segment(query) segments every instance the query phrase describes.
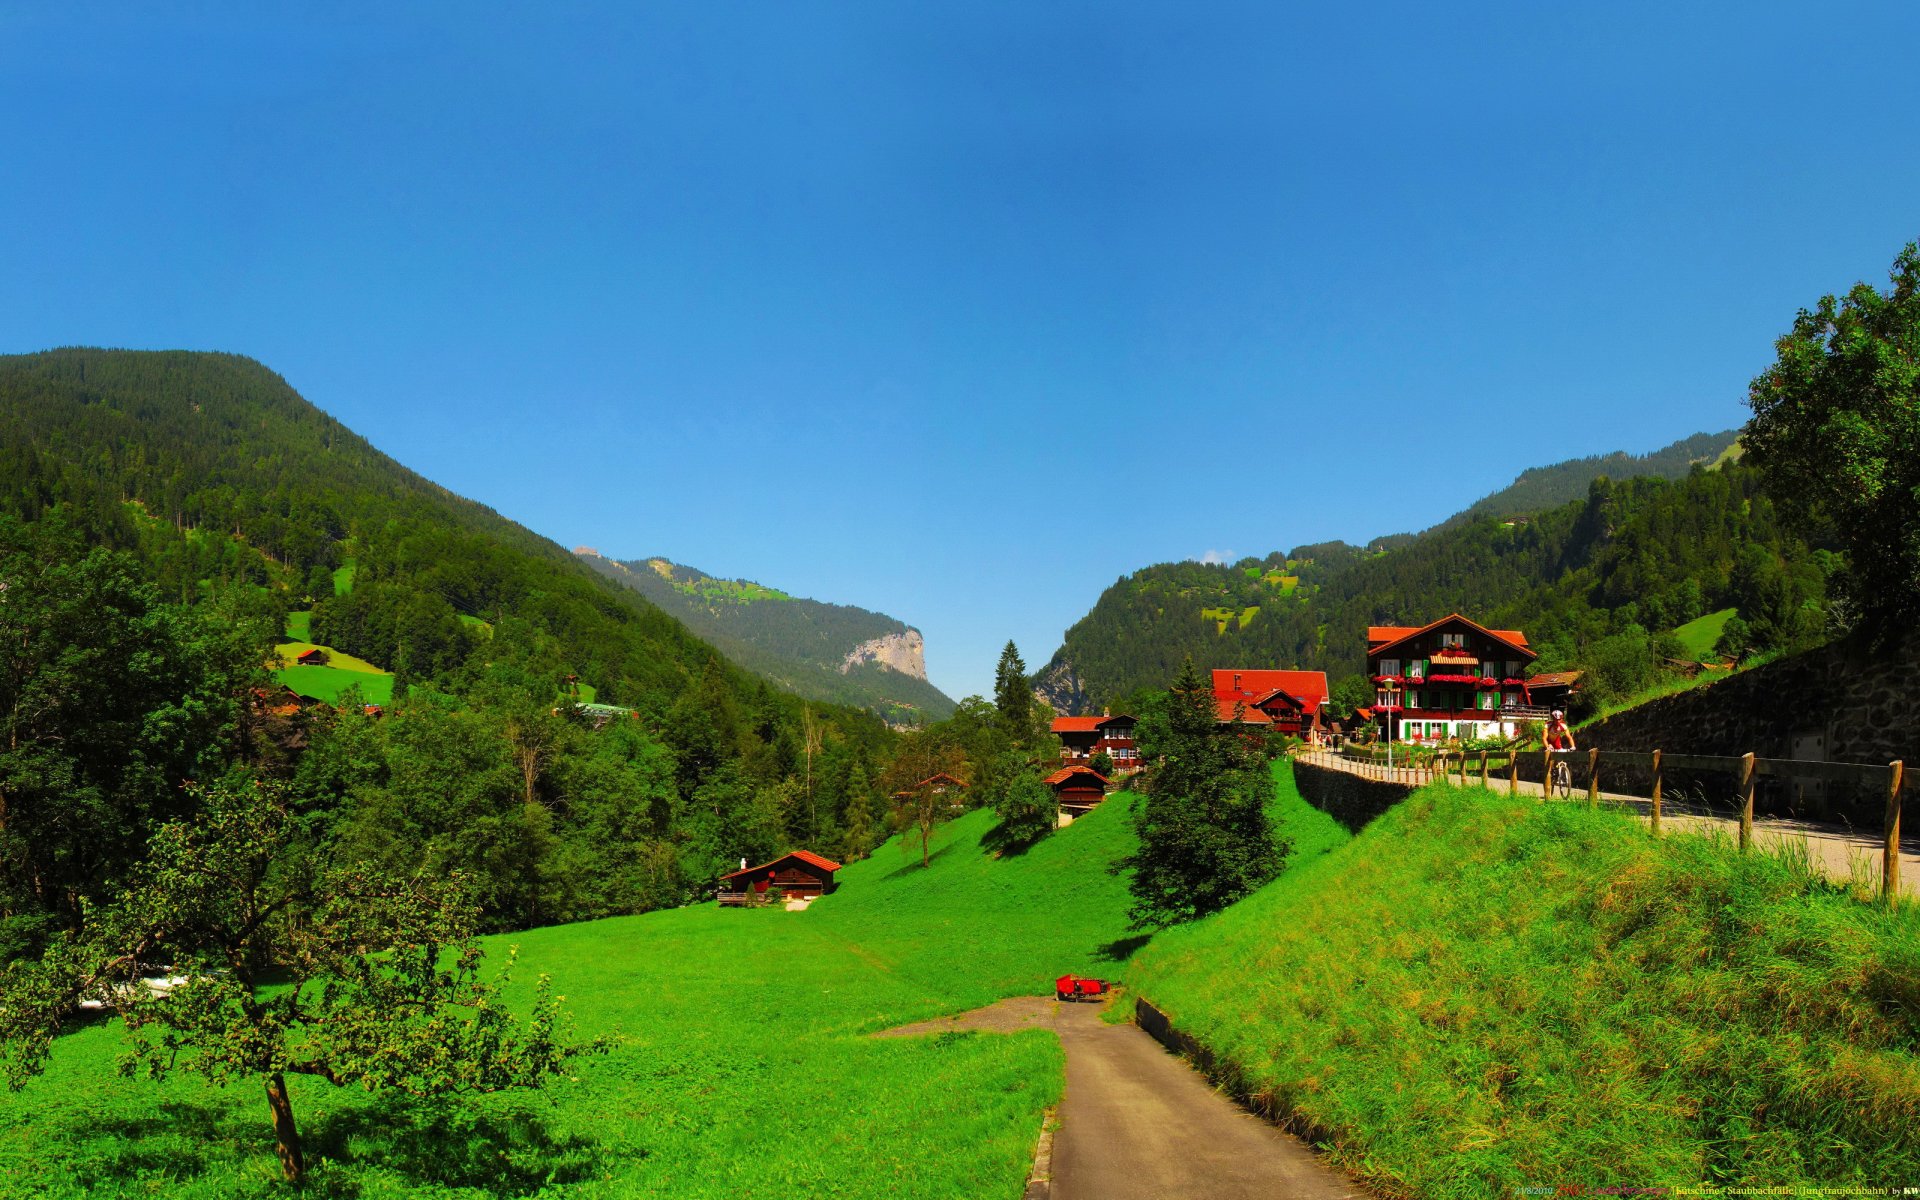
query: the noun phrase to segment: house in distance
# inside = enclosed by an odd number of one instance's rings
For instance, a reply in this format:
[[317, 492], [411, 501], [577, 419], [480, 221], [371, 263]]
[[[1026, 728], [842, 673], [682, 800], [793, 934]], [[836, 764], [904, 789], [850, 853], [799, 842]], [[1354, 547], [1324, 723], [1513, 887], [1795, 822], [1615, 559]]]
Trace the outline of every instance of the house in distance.
[[1046, 777], [1044, 781], [1054, 792], [1060, 808], [1060, 824], [1067, 824], [1076, 816], [1083, 815], [1105, 799], [1110, 780], [1085, 765], [1069, 765]]
[[1270, 728], [1281, 733], [1318, 741], [1327, 728], [1324, 711], [1330, 691], [1324, 671], [1249, 669], [1216, 669], [1210, 674], [1217, 719], [1222, 724], [1237, 722], [1243, 725]]
[[1101, 716], [1057, 717], [1052, 721], [1051, 730], [1061, 741], [1061, 762], [1068, 766], [1088, 764], [1095, 753], [1104, 752], [1111, 758], [1115, 775], [1131, 774], [1141, 769], [1135, 734], [1138, 719], [1127, 715], [1110, 715], [1103, 712]]
[[1545, 713], [1530, 698], [1524, 672], [1537, 656], [1520, 630], [1491, 630], [1456, 613], [1421, 627], [1380, 626], [1368, 628], [1368, 672], [1376, 688], [1375, 712], [1393, 739], [1430, 741], [1508, 735], [1516, 722], [1540, 718]]
[[776, 898], [816, 898], [836, 890], [835, 875], [841, 864], [804, 850], [794, 850], [769, 862], [741, 869], [722, 876], [719, 882], [718, 901], [721, 906], [748, 906], [768, 902]]

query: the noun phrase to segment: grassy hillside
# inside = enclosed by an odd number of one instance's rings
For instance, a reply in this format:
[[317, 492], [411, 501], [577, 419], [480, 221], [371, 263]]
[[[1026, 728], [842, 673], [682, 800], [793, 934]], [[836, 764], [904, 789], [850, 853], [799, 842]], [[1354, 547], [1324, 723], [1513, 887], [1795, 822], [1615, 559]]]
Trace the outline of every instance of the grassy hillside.
[[1474, 789], [1434, 788], [1421, 791], [1347, 844], [1301, 866], [1229, 912], [1156, 938], [1129, 966], [1128, 982], [1202, 1042], [1237, 1065], [1246, 1092], [1272, 1101], [1334, 1144], [1343, 1162], [1391, 1196], [1484, 1197], [1539, 1185], [1876, 1184], [1920, 1177], [1920, 1142], [1909, 1133], [1920, 1116], [1920, 911], [1866, 905], [1793, 861], [1741, 855], [1698, 836], [1652, 840], [1629, 816], [1571, 805], [1540, 805]]
[[1692, 659], [1705, 662], [1714, 656], [1714, 649], [1728, 621], [1736, 615], [1738, 610], [1734, 608], [1727, 608], [1699, 617], [1678, 627], [1673, 631]]
[[[1020, 993], [1045, 993], [1059, 972], [1111, 973], [1127, 950], [1124, 882], [1106, 868], [1132, 845], [1122, 797], [1020, 856], [996, 860], [981, 843], [994, 818], [974, 811], [941, 830], [929, 869], [895, 842], [843, 871], [841, 891], [799, 914], [700, 907], [544, 929], [488, 940], [494, 954], [519, 946], [521, 981], [551, 972], [581, 1035], [611, 1035], [619, 1047], [538, 1099], [493, 1098], [458, 1116], [294, 1080], [301, 1121], [322, 1161], [308, 1189], [312, 1194], [367, 1197], [513, 1195], [727, 1197], [749, 1194], [866, 1197], [1018, 1197], [1043, 1113], [1060, 1095], [1062, 1058], [1049, 1033], [871, 1040], [864, 1033]], [[0, 1195], [229, 1197], [275, 1190], [271, 1144], [257, 1087], [213, 1089], [188, 1079], [161, 1086], [119, 1080], [112, 1068], [121, 1032], [105, 1022], [62, 1040], [49, 1074], [15, 1097], [0, 1094]]]

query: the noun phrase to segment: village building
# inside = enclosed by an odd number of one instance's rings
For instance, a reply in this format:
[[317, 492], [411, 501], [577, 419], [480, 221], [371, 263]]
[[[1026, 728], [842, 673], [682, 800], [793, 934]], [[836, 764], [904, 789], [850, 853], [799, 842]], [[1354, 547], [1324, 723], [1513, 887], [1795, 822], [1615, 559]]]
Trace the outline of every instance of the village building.
[[1065, 767], [1046, 777], [1044, 781], [1055, 793], [1063, 819], [1085, 814], [1105, 799], [1110, 780], [1085, 765], [1074, 765]]
[[836, 890], [835, 875], [842, 865], [805, 850], [795, 850], [769, 862], [750, 867], [746, 866], [719, 878], [718, 901], [722, 906], [748, 906], [773, 900], [799, 897], [816, 898]]
[[1572, 697], [1579, 689], [1583, 672], [1575, 670], [1559, 672], [1543, 672], [1526, 679], [1526, 686], [1529, 699], [1533, 706], [1549, 710], [1558, 709], [1563, 711], [1569, 708]]
[[325, 651], [316, 647], [308, 649], [297, 656], [296, 661], [297, 665], [314, 666], [326, 666], [329, 661], [329, 657]]
[[1103, 715], [1098, 716], [1076, 717], [1056, 717], [1052, 722], [1052, 731], [1061, 740], [1061, 763], [1068, 765], [1087, 765], [1096, 753], [1105, 752], [1111, 760], [1115, 775], [1129, 774], [1142, 769], [1135, 734], [1138, 719], [1127, 715]]
[[1328, 732], [1326, 708], [1329, 690], [1324, 671], [1249, 669], [1217, 669], [1210, 673], [1217, 720], [1223, 724], [1237, 721], [1243, 725], [1259, 727], [1317, 742]]
[[1368, 673], [1376, 688], [1374, 712], [1389, 738], [1425, 742], [1512, 735], [1519, 721], [1540, 719], [1546, 712], [1530, 698], [1524, 672], [1537, 656], [1520, 630], [1491, 630], [1456, 613], [1421, 627], [1381, 626], [1368, 628]]
[[921, 780], [907, 788], [893, 793], [893, 800], [903, 800], [924, 792], [934, 795], [964, 795], [969, 786], [962, 780], [945, 772], [940, 772]]

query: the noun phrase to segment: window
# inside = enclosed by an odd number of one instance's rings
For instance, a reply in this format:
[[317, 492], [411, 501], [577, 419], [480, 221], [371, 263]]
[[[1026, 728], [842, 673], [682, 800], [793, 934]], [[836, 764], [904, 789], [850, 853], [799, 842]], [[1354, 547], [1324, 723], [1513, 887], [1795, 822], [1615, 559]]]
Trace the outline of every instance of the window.
[[1421, 692], [1414, 689], [1409, 689], [1406, 693], [1406, 707], [1410, 709], [1416, 709], [1421, 707]]
[[1518, 706], [1519, 700], [1519, 696], [1513, 693], [1507, 693], [1503, 695], [1502, 707], [1510, 709]]
[[1464, 648], [1465, 633], [1444, 633], [1440, 635], [1442, 649], [1458, 649]]
[[1379, 666], [1379, 674], [1386, 675], [1395, 675], [1400, 673], [1401, 661], [1397, 658], [1392, 659], [1381, 659]]

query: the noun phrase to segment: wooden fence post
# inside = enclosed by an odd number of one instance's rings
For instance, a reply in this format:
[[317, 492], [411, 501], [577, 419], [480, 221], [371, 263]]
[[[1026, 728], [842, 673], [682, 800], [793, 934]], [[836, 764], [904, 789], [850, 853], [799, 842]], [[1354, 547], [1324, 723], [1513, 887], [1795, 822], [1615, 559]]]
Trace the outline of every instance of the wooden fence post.
[[1662, 784], [1661, 751], [1656, 748], [1652, 753], [1651, 765], [1652, 775], [1651, 808], [1651, 832], [1658, 837], [1660, 827], [1662, 796]]
[[1589, 776], [1588, 803], [1589, 807], [1596, 806], [1599, 798], [1598, 769], [1598, 757], [1599, 751], [1597, 747], [1592, 747], [1589, 753]]
[[1552, 781], [1552, 751], [1550, 747], [1543, 747], [1543, 768], [1542, 795], [1543, 801], [1550, 798]]
[[1490, 751], [1483, 748], [1481, 755], [1480, 786], [1485, 790], [1489, 785], [1489, 773]]
[[1882, 897], [1891, 903], [1899, 896], [1901, 793], [1904, 767], [1903, 760], [1896, 760], [1889, 764], [1889, 780], [1885, 822], [1885, 841], [1883, 863]]
[[1517, 747], [1509, 748], [1509, 795], [1517, 795], [1518, 779], [1518, 763], [1520, 755]]
[[1741, 757], [1741, 811], [1739, 821], [1739, 849], [1744, 852], [1751, 848], [1753, 833], [1753, 811], [1756, 779], [1755, 770], [1755, 753], [1749, 752]]

